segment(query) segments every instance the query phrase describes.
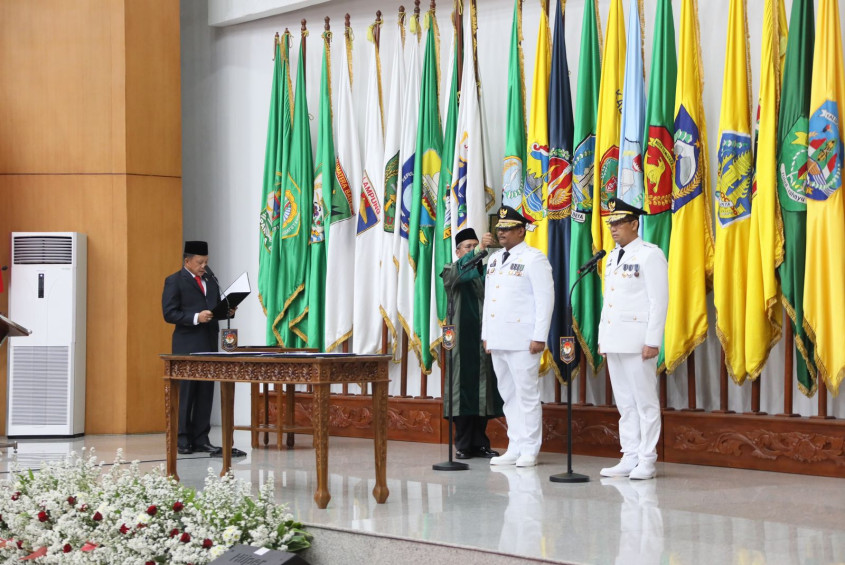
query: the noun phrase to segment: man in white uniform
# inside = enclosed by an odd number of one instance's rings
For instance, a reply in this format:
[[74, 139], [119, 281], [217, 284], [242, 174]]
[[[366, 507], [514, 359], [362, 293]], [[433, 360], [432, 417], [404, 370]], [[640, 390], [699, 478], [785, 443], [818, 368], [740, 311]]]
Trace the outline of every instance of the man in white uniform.
[[612, 213], [606, 218], [616, 245], [606, 260], [604, 284], [604, 301], [599, 328], [599, 350], [606, 357], [617, 408], [620, 414], [619, 433], [623, 457], [616, 466], [600, 470], [601, 475], [609, 477], [629, 477], [633, 479], [650, 479], [655, 476], [656, 446], [660, 435], [661, 417], [656, 369], [657, 357], [662, 342], [668, 303], [668, 271], [666, 258], [660, 248], [638, 238], [639, 218], [645, 211], [613, 198], [609, 204]]
[[524, 243], [527, 220], [512, 208], [504, 206], [498, 212], [497, 237], [504, 248], [493, 254], [488, 261], [483, 311], [482, 338], [485, 348], [491, 355], [500, 394], [505, 403], [503, 409], [508, 427], [509, 444], [505, 454], [491, 459], [491, 465], [515, 465], [519, 467], [532, 467], [536, 465], [542, 439], [542, 410], [540, 401], [539, 368], [549, 330], [554, 302], [554, 291], [551, 266], [544, 253]]

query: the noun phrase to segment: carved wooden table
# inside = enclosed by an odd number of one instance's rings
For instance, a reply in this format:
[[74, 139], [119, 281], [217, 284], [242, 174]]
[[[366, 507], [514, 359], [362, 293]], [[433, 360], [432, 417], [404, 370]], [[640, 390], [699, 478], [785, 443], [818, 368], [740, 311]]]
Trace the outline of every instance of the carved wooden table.
[[375, 484], [373, 495], [378, 503], [385, 503], [389, 494], [386, 479], [387, 403], [389, 355], [326, 355], [297, 353], [274, 356], [242, 355], [160, 355], [164, 362], [167, 473], [178, 480], [177, 465], [178, 414], [179, 410], [179, 380], [215, 381], [220, 383], [221, 394], [223, 466], [222, 476], [230, 469], [234, 418], [234, 389], [237, 382], [260, 383], [308, 384], [313, 386], [313, 420], [317, 475], [317, 487], [314, 498], [318, 508], [325, 509], [331, 497], [328, 488], [328, 425], [330, 385], [348, 383], [373, 383], [372, 401], [375, 451]]

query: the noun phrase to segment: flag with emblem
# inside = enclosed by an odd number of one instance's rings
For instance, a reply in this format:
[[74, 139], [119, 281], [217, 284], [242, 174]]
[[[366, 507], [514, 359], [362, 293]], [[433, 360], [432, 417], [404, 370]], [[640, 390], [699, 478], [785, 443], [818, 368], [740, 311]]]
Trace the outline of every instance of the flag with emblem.
[[394, 256], [394, 238], [398, 225], [397, 190], [400, 181], [399, 172], [403, 101], [405, 82], [405, 59], [404, 52], [405, 32], [402, 11], [398, 24], [398, 47], [394, 51], [394, 57], [390, 77], [388, 84], [390, 89], [386, 107], [386, 112], [383, 163], [384, 194], [383, 203], [383, 232], [381, 253], [380, 310], [384, 322], [387, 326], [390, 345], [394, 358], [401, 357], [398, 345], [401, 341], [401, 328], [398, 317], [397, 304], [398, 263]]
[[357, 198], [361, 191], [362, 174], [359, 143], [351, 90], [352, 65], [351, 56], [352, 42], [351, 29], [347, 28], [345, 34], [345, 48], [341, 49], [342, 54], [336, 120], [336, 136], [334, 177], [336, 182], [332, 188], [328, 244], [327, 280], [333, 282], [331, 292], [327, 290], [326, 305], [325, 337], [326, 351], [331, 351], [337, 348], [352, 335], [354, 310], [354, 279], [356, 251], [357, 213]]
[[747, 34], [746, 0], [731, 0], [728, 19], [728, 28], [719, 130], [718, 165], [715, 200], [716, 226], [713, 285], [716, 316], [716, 332], [724, 350], [727, 372], [737, 384], [743, 384], [747, 374], [745, 362], [745, 308], [749, 235], [751, 211], [751, 187], [753, 171], [751, 132], [751, 77], [749, 73], [749, 56]]
[[410, 262], [409, 251], [409, 230], [415, 169], [418, 124], [420, 108], [420, 91], [421, 69], [419, 59], [419, 48], [421, 28], [418, 15], [412, 15], [409, 27], [411, 34], [406, 40], [407, 60], [405, 91], [402, 113], [402, 128], [400, 140], [400, 179], [397, 188], [397, 211], [399, 223], [394, 234], [394, 256], [398, 266], [397, 299], [398, 318], [403, 329], [408, 337], [409, 345], [414, 347], [414, 327], [413, 323], [415, 274]]
[[439, 59], [437, 49], [438, 35], [437, 22], [434, 12], [430, 10], [425, 17], [428, 28], [421, 83], [419, 107], [419, 115], [409, 228], [409, 259], [414, 270], [414, 340], [423, 370], [430, 371], [433, 359], [430, 349], [431, 341], [430, 331], [432, 274], [435, 223], [439, 178], [442, 165], [441, 155], [443, 142], [439, 103], [439, 90], [438, 79]]
[[[671, 229], [672, 176], [674, 163], [673, 144], [674, 124], [674, 106], [677, 71], [677, 62], [674, 19], [670, 0], [658, 0], [656, 11], [653, 51], [646, 112], [647, 146], [644, 167], [645, 196], [644, 208], [649, 214], [641, 218], [644, 240], [659, 246], [668, 258]], [[658, 359], [658, 370], [665, 370], [665, 348], [661, 347]]]
[[796, 370], [799, 389], [809, 397], [815, 393], [817, 384], [813, 362], [813, 349], [803, 325], [804, 315], [803, 305], [806, 246], [806, 215], [807, 146], [814, 33], [813, 3], [809, 0], [795, 0], [792, 6], [789, 37], [783, 73], [783, 84], [778, 125], [778, 196], [784, 227], [784, 260], [778, 270], [782, 287], [782, 300], [792, 325], [795, 347], [799, 354], [795, 358]]
[[643, 151], [644, 145], [646, 104], [643, 63], [641, 15], [638, 0], [630, 0], [626, 31], [628, 46], [626, 53], [624, 84], [621, 115], [618, 183], [617, 197], [626, 202], [640, 208], [644, 208], [644, 197]]
[[[494, 197], [492, 186], [492, 172], [484, 126], [483, 108], [481, 104], [480, 80], [476, 72], [476, 41], [473, 36], [467, 36], [469, 40], [464, 50], [462, 79], [461, 80], [461, 97], [456, 130], [456, 137], [448, 142], [454, 144], [452, 171], [450, 210], [449, 215], [453, 235], [467, 228], [472, 228], [479, 237], [489, 230], [488, 213], [493, 213]], [[464, 28], [470, 33], [477, 27], [473, 22], [475, 11], [474, 4], [470, 4], [470, 10], [465, 10]]]
[[820, 0], [818, 18], [819, 24], [815, 40], [814, 62], [810, 109], [807, 172], [807, 251], [805, 272], [804, 315], [805, 328], [815, 348], [815, 363], [819, 380], [823, 381], [835, 396], [845, 373], [845, 247], [845, 197], [842, 186], [843, 142], [838, 119], [845, 105], [845, 74], [843, 70], [842, 45], [838, 4], [835, 0]]
[[673, 214], [669, 261], [669, 300], [664, 342], [666, 370], [672, 373], [706, 337], [708, 325], [706, 296], [712, 284], [713, 260], [713, 238], [710, 214], [711, 198], [709, 186], [706, 125], [702, 99], [702, 72], [699, 37], [697, 0], [681, 0], [680, 56], [675, 103], [674, 141], [675, 163], [673, 190]]
[[287, 347], [303, 347], [307, 341], [305, 318], [308, 314], [308, 298], [306, 287], [310, 256], [308, 247], [311, 234], [314, 174], [309, 116], [306, 94], [304, 51], [300, 45], [294, 105], [293, 128], [288, 169], [282, 185], [280, 240], [284, 267], [283, 286], [280, 303], [283, 299], [281, 316], [283, 320], [276, 327], [282, 338], [282, 343]]
[[[574, 282], [578, 277], [577, 269], [593, 255], [591, 230], [593, 209], [593, 191], [595, 156], [595, 132], [601, 68], [600, 59], [600, 27], [597, 16], [597, 0], [587, 0], [581, 26], [581, 37], [573, 132], [575, 146], [573, 156], [571, 234], [569, 272], [569, 279]], [[598, 354], [598, 317], [602, 307], [601, 281], [597, 273], [591, 272], [571, 291], [573, 329], [588, 363], [595, 374], [603, 364], [603, 357]]]
[[[447, 312], [447, 293], [440, 275], [445, 265], [452, 262], [453, 252], [453, 242], [450, 212], [450, 203], [452, 176], [452, 167], [455, 151], [455, 141], [458, 117], [458, 100], [459, 96], [458, 85], [458, 59], [457, 54], [460, 38], [456, 32], [453, 36], [453, 47], [450, 52], [449, 75], [444, 83], [448, 88], [446, 102], [446, 122], [443, 141], [443, 156], [438, 187], [434, 250], [434, 264], [432, 280], [435, 287], [436, 307], [438, 326], [445, 324]], [[462, 25], [459, 15], [453, 14], [453, 25]], [[437, 336], [435, 332], [436, 328], [432, 328], [432, 337], [435, 343]]]
[[380, 256], [383, 231], [382, 226], [383, 213], [384, 179], [383, 157], [384, 153], [383, 122], [381, 94], [381, 69], [379, 49], [373, 38], [375, 26], [380, 26], [379, 21], [371, 26], [368, 36], [373, 42], [370, 47], [365, 125], [364, 165], [358, 204], [354, 293], [353, 352], [361, 354], [373, 354], [381, 351], [382, 318], [379, 314], [380, 296]]
[[502, 204], [517, 209], [522, 205], [522, 194], [525, 176], [526, 156], [525, 91], [524, 66], [522, 43], [522, 0], [514, 0], [514, 7], [508, 64], [507, 109], [505, 131], [505, 150], [503, 166], [503, 183]]
[[537, 37], [530, 116], [527, 141], [525, 182], [520, 213], [531, 221], [525, 238], [525, 242], [548, 255], [547, 197], [548, 193], [549, 140], [548, 127], [549, 84], [551, 68], [551, 47], [548, 16], [545, 7], [545, 1], [541, 0], [540, 20]]
[[766, 0], [764, 9], [759, 106], [759, 125], [752, 199], [747, 270], [748, 278], [745, 311], [745, 358], [748, 377], [754, 379], [759, 375], [768, 359], [771, 349], [781, 336], [782, 313], [780, 287], [776, 272], [783, 259], [783, 228], [777, 196], [777, 125], [781, 75], [780, 70], [778, 0]]
[[287, 153], [290, 142], [292, 117], [290, 102], [288, 60], [288, 36], [286, 32], [281, 41], [277, 34], [275, 41], [274, 71], [271, 92], [265, 159], [261, 208], [259, 216], [260, 236], [259, 259], [259, 276], [258, 280], [259, 298], [266, 316], [266, 330], [265, 340], [268, 345], [275, 345], [279, 342], [274, 330], [280, 310], [278, 304], [278, 281], [281, 258], [279, 251], [279, 224], [282, 171], [285, 165], [283, 158]]
[[[560, 1], [556, 1], [552, 50], [548, 113], [549, 121], [549, 154], [547, 211], [548, 227], [548, 256], [551, 263], [556, 297], [566, 297], [570, 286], [569, 267], [571, 236], [573, 117], [568, 65], [566, 55], [563, 6]], [[568, 305], [566, 299], [556, 299], [547, 344], [558, 367], [558, 374], [564, 374], [565, 367], [560, 357], [560, 337], [572, 335], [570, 326], [565, 325]]]
[[325, 345], [325, 317], [327, 252], [326, 235], [326, 227], [328, 219], [327, 201], [323, 194], [330, 195], [336, 182], [334, 175], [334, 150], [330, 80], [331, 75], [330, 54], [330, 35], [325, 31], [322, 35], [323, 41], [323, 50], [318, 121], [318, 134], [314, 176], [313, 209], [310, 243], [310, 262], [307, 288], [309, 309], [307, 320], [307, 346], [323, 352]]
[[[621, 125], [621, 101], [624, 79], [626, 54], [625, 45], [624, 17], [621, 0], [611, 0], [602, 63], [596, 130], [596, 154], [598, 161], [594, 169], [593, 201], [597, 212], [592, 215], [592, 233], [593, 245], [596, 251], [603, 249], [609, 253], [615, 246], [604, 218], [609, 212], [608, 203], [617, 194], [620, 131]], [[598, 272], [603, 279], [605, 261], [599, 261]]]

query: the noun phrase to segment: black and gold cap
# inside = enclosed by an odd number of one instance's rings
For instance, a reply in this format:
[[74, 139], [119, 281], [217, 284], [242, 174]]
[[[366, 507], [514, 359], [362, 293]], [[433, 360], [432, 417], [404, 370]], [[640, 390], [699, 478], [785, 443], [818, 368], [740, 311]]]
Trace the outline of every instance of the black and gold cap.
[[510, 206], [502, 206], [498, 212], [498, 222], [496, 226], [497, 229], [509, 229], [517, 227], [525, 227], [530, 221]]
[[646, 215], [645, 211], [630, 204], [629, 204], [622, 200], [614, 197], [608, 203], [609, 214], [604, 217], [608, 225], [621, 220], [632, 220], [637, 218], [642, 215]]

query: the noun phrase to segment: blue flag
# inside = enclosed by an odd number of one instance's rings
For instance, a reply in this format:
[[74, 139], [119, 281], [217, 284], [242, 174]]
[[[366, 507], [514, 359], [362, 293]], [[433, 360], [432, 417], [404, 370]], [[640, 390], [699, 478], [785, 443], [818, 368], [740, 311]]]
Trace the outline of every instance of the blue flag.
[[549, 332], [548, 347], [552, 353], [558, 368], [558, 374], [564, 374], [565, 367], [560, 358], [560, 337], [574, 335], [571, 326], [571, 320], [566, 320], [567, 301], [570, 283], [569, 274], [571, 227], [573, 169], [572, 162], [574, 125], [571, 94], [567, 62], [562, 9], [559, 1], [557, 5], [554, 22], [548, 113], [549, 127], [548, 241], [548, 257], [552, 266], [556, 300]]
[[621, 117], [620, 159], [619, 164], [617, 197], [630, 204], [639, 208], [644, 208], [643, 141], [645, 133], [645, 122], [646, 104], [642, 52], [642, 41], [639, 10], [637, 0], [630, 0], [626, 33], [629, 44], [626, 53], [625, 73]]

